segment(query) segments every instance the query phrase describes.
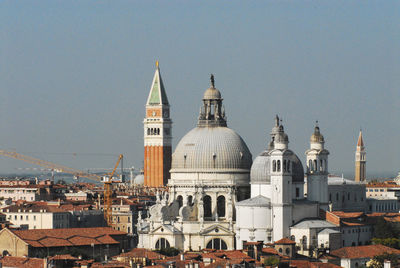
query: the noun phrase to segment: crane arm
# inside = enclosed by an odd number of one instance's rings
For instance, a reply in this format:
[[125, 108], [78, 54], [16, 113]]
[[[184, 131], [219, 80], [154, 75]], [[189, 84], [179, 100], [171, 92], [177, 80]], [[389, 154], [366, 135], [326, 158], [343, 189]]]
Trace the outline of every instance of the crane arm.
[[[71, 168], [61, 165], [57, 164], [47, 161], [24, 155], [16, 152], [12, 152], [3, 150], [0, 150], [0, 155], [24, 161], [33, 164], [45, 167], [50, 169], [72, 174], [78, 176], [85, 177], [97, 181], [101, 181], [102, 177], [98, 175], [86, 173], [80, 170]], [[112, 224], [112, 178], [114, 175], [116, 170], [124, 157], [121, 153], [109, 177], [108, 181], [104, 180], [104, 216], [107, 223], [110, 227]]]
[[0, 155], [2, 155], [11, 158], [24, 161], [33, 164], [45, 167], [54, 170], [58, 170], [58, 171], [67, 173], [82, 177], [85, 177], [89, 179], [97, 181], [101, 181], [101, 176], [99, 176], [95, 174], [89, 174], [83, 171], [76, 169], [71, 168], [61, 165], [57, 164], [47, 161], [28, 156], [15, 152], [0, 150]]

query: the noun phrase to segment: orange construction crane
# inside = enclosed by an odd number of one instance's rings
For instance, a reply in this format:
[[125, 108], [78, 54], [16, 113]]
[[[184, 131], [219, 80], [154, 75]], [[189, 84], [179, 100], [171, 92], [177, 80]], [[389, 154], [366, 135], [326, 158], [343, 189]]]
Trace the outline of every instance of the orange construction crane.
[[111, 198], [112, 192], [112, 185], [113, 181], [112, 179], [114, 175], [116, 170], [124, 157], [121, 153], [114, 168], [111, 173], [104, 176], [99, 176], [101, 175], [87, 173], [83, 171], [76, 169], [71, 168], [61, 165], [57, 164], [47, 161], [24, 155], [19, 153], [10, 151], [0, 150], [0, 155], [15, 159], [24, 161], [33, 164], [45, 167], [54, 171], [68, 173], [73, 175], [77, 177], [83, 177], [100, 182], [103, 181], [104, 183], [104, 217], [108, 225], [111, 226], [112, 224], [112, 202]]

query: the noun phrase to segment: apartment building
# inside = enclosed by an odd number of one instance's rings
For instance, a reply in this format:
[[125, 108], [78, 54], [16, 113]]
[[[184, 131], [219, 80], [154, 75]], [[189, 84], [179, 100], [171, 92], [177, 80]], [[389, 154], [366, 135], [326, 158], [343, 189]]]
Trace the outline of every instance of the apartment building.
[[366, 194], [368, 206], [368, 211], [372, 213], [379, 212], [399, 212], [400, 208], [400, 186], [394, 181], [386, 181], [382, 182], [371, 182], [366, 185]]
[[70, 213], [56, 206], [52, 206], [41, 204], [29, 203], [25, 203], [20, 205], [14, 205], [10, 206], [0, 209], [1, 213], [5, 214], [7, 220], [15, 226], [27, 229], [45, 229], [70, 228]]

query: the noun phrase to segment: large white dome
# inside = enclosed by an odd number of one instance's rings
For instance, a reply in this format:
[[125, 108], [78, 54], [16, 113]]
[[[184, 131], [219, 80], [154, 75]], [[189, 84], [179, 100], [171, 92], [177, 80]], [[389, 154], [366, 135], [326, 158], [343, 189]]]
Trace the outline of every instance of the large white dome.
[[252, 156], [247, 146], [241, 137], [234, 131], [228, 127], [219, 126], [215, 127], [196, 127], [189, 132], [182, 138], [177, 146], [175, 151], [172, 156], [172, 166], [171, 173], [176, 172], [236, 172], [249, 172], [252, 164]]

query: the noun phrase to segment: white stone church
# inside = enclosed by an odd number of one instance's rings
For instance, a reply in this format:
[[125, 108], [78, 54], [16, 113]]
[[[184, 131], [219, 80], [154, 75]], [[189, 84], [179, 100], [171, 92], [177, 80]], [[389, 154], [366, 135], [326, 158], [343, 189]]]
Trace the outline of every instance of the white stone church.
[[140, 217], [138, 221], [139, 247], [151, 249], [173, 247], [183, 250], [198, 250], [203, 248], [224, 249], [241, 249], [244, 242], [256, 241], [271, 242], [290, 236], [290, 227], [304, 219], [318, 217], [319, 210], [328, 208], [328, 189], [327, 185], [328, 169], [328, 151], [324, 149], [324, 140], [317, 125], [311, 138], [310, 148], [307, 152], [307, 167], [308, 199], [304, 194], [304, 170], [301, 162], [294, 152], [288, 148], [289, 139], [278, 117], [271, 132], [271, 140], [267, 149], [252, 161], [252, 156], [246, 144], [238, 134], [228, 127], [220, 91], [215, 88], [213, 75], [210, 86], [204, 93], [197, 126], [186, 134], [179, 142], [172, 156], [171, 178], [168, 182], [168, 193], [158, 194], [156, 204], [150, 208], [147, 217]]

